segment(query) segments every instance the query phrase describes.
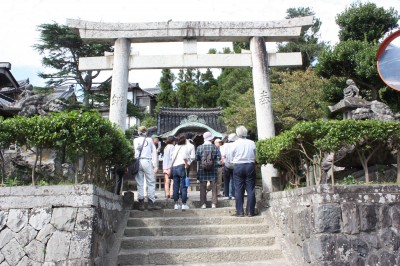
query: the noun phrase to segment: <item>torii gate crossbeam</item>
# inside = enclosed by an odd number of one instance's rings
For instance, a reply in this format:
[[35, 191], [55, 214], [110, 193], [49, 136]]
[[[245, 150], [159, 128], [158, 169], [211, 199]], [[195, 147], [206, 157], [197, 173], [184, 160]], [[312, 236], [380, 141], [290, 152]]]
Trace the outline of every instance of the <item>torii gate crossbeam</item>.
[[[301, 65], [301, 54], [296, 53], [292, 55], [282, 54], [268, 55], [266, 51], [265, 42], [279, 42], [293, 40], [299, 37], [302, 32], [312, 25], [313, 17], [309, 16], [284, 20], [255, 22], [247, 21], [238, 22], [232, 21], [207, 21], [128, 23], [106, 23], [67, 19], [67, 25], [72, 29], [78, 31], [82, 40], [90, 42], [98, 42], [114, 44], [114, 55], [110, 56], [90, 58], [80, 58], [79, 70], [96, 70], [113, 69], [109, 120], [119, 125], [125, 131], [126, 109], [129, 69], [209, 67], [241, 67], [248, 66], [252, 67], [255, 103], [258, 132], [258, 139], [263, 139], [275, 136], [275, 132], [268, 69], [272, 65]], [[167, 56], [148, 56], [130, 55], [130, 43], [146, 43], [149, 42], [184, 42], [184, 51], [183, 55]], [[250, 54], [230, 55], [197, 55], [197, 42], [215, 42], [229, 42], [250, 41]], [[270, 165], [262, 165], [263, 190], [269, 192], [273, 192], [272, 178], [277, 176], [276, 170]], [[286, 61], [282, 60], [286, 55]]]

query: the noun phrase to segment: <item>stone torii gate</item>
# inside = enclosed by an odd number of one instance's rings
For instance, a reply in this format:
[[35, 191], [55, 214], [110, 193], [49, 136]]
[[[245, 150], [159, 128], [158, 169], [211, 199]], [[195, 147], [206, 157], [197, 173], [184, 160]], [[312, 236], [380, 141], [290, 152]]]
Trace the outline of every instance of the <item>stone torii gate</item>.
[[[114, 53], [103, 57], [79, 58], [79, 69], [83, 71], [94, 70], [112, 70], [112, 81], [109, 119], [125, 131], [126, 123], [126, 110], [129, 70], [134, 69], [159, 69], [168, 68], [172, 69], [195, 68], [252, 67], [254, 92], [258, 133], [258, 139], [263, 139], [275, 136], [275, 132], [268, 70], [268, 66], [297, 66], [302, 64], [301, 53], [285, 53], [267, 54], [265, 42], [280, 42], [298, 39], [302, 32], [312, 25], [313, 17], [309, 16], [284, 20], [256, 22], [204, 21], [132, 23], [114, 23], [92, 22], [80, 20], [67, 19], [67, 24], [70, 28], [79, 32], [80, 36], [84, 41], [114, 44]], [[131, 43], [148, 43], [150, 42], [183, 42], [183, 54], [177, 55], [130, 55], [130, 49]], [[240, 42], [243, 41], [250, 41], [250, 52], [238, 54], [197, 54], [197, 42]], [[272, 178], [277, 176], [276, 170], [270, 165], [263, 165], [262, 169], [263, 189], [268, 192], [273, 191]]]

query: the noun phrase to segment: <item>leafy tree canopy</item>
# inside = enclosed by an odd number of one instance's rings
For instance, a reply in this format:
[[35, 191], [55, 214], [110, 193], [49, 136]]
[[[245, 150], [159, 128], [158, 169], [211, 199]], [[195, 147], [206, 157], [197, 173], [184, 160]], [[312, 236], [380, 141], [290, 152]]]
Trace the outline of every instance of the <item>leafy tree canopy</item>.
[[[305, 70], [312, 65], [320, 53], [326, 46], [325, 42], [319, 42], [319, 31], [322, 23], [319, 18], [314, 18], [312, 26], [308, 30], [303, 32], [298, 40], [282, 43], [278, 43], [278, 52], [302, 52], [302, 64], [301, 69]], [[287, 14], [286, 19], [289, 19], [299, 17], [315, 15], [311, 8], [307, 7], [301, 7], [297, 8], [291, 8], [287, 9]]]
[[366, 3], [356, 2], [352, 4], [341, 13], [336, 16], [336, 22], [339, 27], [339, 37], [340, 41], [355, 40], [371, 42], [378, 41], [386, 33], [396, 27], [399, 19], [400, 18], [397, 11], [393, 8], [386, 10], [380, 6], [379, 8], [373, 3]]
[[34, 49], [38, 51], [43, 56], [42, 61], [42, 65], [55, 71], [51, 73], [40, 72], [39, 77], [46, 79], [46, 86], [77, 85], [83, 90], [84, 96], [84, 101], [87, 106], [89, 102], [88, 94], [93, 85], [93, 81], [100, 73], [100, 71], [78, 71], [79, 57], [102, 56], [106, 50], [108, 52], [113, 52], [113, 48], [111, 45], [90, 43], [84, 43], [80, 36], [74, 33], [69, 27], [55, 23], [51, 24], [42, 24], [37, 27], [40, 32], [40, 43], [33, 45]]
[[315, 68], [318, 74], [326, 78], [334, 76], [346, 79], [350, 78], [354, 80], [359, 87], [361, 95], [366, 98], [372, 100], [379, 100], [379, 90], [385, 87], [378, 74], [376, 67], [376, 54], [378, 47], [378, 40], [387, 32], [397, 27], [397, 22], [399, 18], [397, 12], [392, 9], [386, 10], [377, 7], [372, 3], [363, 3], [357, 2], [337, 16], [336, 20], [340, 28], [339, 35], [341, 40], [335, 47], [331, 47], [322, 52], [318, 59], [318, 62]]

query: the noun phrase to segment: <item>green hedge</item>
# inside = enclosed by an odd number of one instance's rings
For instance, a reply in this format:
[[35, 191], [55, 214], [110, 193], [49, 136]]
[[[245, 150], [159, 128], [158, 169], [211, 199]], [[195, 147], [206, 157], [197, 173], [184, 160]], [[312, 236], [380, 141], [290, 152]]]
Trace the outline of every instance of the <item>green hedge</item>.
[[[68, 112], [53, 113], [47, 116], [37, 116], [29, 118], [23, 117], [16, 117], [0, 121], [0, 147], [7, 148], [14, 143], [20, 146], [24, 146], [28, 148], [35, 147], [37, 151], [37, 161], [40, 161], [41, 149], [56, 149], [62, 156], [62, 161], [78, 164], [78, 160], [83, 158], [84, 166], [82, 170], [79, 174], [80, 179], [79, 182], [102, 183], [110, 168], [116, 165], [127, 165], [133, 156], [133, 151], [129, 140], [126, 138], [124, 133], [107, 119], [102, 118], [98, 112], [85, 112], [74, 111]], [[35, 171], [32, 171], [32, 182], [35, 183]]]
[[258, 163], [265, 164], [272, 164], [281, 171], [290, 175], [291, 181], [294, 185], [298, 186], [300, 177], [304, 174], [304, 165], [308, 166], [312, 166], [320, 171], [323, 158], [327, 153], [337, 153], [344, 147], [354, 147], [364, 168], [366, 176], [366, 181], [369, 182], [368, 171], [368, 161], [371, 155], [379, 149], [387, 149], [396, 154], [400, 144], [400, 124], [393, 121], [389, 122], [373, 120], [358, 121], [347, 119], [349, 120], [334, 120], [325, 122], [321, 120], [310, 122], [302, 122], [296, 125], [291, 129], [275, 137], [258, 141], [257, 144], [257, 157]]

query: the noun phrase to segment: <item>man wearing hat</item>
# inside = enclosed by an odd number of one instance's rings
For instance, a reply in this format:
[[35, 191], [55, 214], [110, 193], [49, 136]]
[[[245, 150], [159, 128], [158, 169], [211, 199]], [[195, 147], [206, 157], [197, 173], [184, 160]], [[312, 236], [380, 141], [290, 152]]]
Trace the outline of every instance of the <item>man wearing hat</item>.
[[158, 170], [158, 160], [157, 149], [154, 144], [152, 139], [147, 136], [147, 128], [144, 126], [140, 126], [138, 129], [139, 136], [133, 140], [135, 154], [135, 158], [139, 159], [140, 163], [139, 171], [135, 178], [136, 180], [139, 205], [139, 210], [144, 210], [144, 183], [146, 179], [148, 190], [148, 210], [154, 210], [161, 209], [160, 207], [155, 205], [155, 174]]
[[[208, 131], [203, 134], [204, 143], [196, 148], [196, 160], [200, 162], [198, 167], [197, 178], [200, 183], [200, 196], [201, 208], [206, 208], [207, 195], [206, 192], [207, 186], [207, 182], [209, 181], [211, 182], [212, 200], [211, 199], [212, 204], [212, 208], [216, 208], [217, 202], [217, 179], [218, 163], [221, 159], [221, 154], [218, 148], [213, 144], [211, 142], [214, 138], [211, 132]], [[203, 168], [202, 162], [203, 154], [208, 154], [211, 153], [211, 157], [213, 162], [213, 166], [211, 170], [207, 170]]]

